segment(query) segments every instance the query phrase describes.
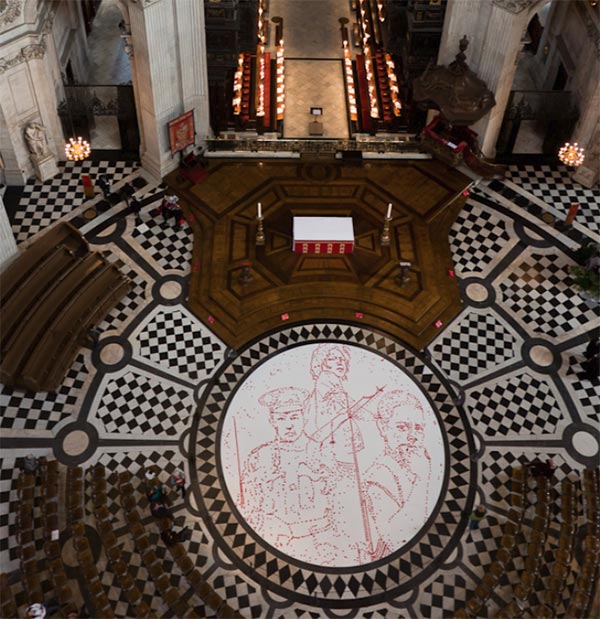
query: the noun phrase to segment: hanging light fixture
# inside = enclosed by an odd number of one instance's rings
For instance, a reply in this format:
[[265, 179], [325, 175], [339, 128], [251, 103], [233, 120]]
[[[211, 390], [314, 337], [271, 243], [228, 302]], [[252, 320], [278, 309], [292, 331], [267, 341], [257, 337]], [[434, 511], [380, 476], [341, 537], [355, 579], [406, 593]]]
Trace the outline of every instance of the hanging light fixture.
[[65, 154], [68, 160], [75, 161], [81, 161], [87, 158], [91, 152], [91, 148], [89, 143], [80, 136], [75, 139], [71, 137], [65, 146]]
[[585, 159], [584, 148], [579, 147], [577, 143], [571, 144], [568, 142], [558, 150], [558, 157], [566, 166], [573, 167], [577, 167], [581, 165]]
[[[82, 161], [91, 155], [91, 147], [88, 141], [80, 136], [77, 137], [70, 137], [65, 145], [65, 155], [68, 161]], [[69, 99], [69, 94], [67, 91], [63, 104], [65, 106], [69, 121], [72, 136], [76, 136], [71, 109], [71, 103]]]

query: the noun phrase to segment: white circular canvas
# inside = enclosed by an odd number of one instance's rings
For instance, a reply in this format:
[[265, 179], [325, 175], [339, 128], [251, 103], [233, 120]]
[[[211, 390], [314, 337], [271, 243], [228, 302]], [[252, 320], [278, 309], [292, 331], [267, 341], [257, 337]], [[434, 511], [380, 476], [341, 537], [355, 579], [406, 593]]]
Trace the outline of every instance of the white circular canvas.
[[346, 344], [326, 343], [302, 345], [275, 355], [256, 368], [240, 386], [228, 407], [221, 434], [221, 465], [229, 494], [246, 522], [266, 543], [288, 556], [314, 565], [346, 568], [370, 563], [388, 556], [410, 541], [423, 527], [436, 504], [443, 484], [445, 464], [444, 442], [436, 414], [418, 384], [396, 365], [372, 351]]

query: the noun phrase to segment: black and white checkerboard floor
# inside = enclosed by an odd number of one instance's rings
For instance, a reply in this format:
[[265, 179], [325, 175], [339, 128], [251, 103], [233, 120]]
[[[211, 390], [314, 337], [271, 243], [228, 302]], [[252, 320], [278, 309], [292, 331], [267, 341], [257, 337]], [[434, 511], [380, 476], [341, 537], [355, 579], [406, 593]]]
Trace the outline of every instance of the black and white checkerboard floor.
[[[114, 185], [133, 173], [138, 167], [134, 164], [119, 162], [98, 162], [84, 161], [60, 163], [60, 174], [42, 183], [29, 183], [25, 186], [18, 210], [12, 223], [13, 232], [18, 244], [34, 235], [56, 221], [68, 215], [86, 201], [82, 181], [82, 175], [90, 175], [93, 184], [101, 174], [107, 174]], [[96, 194], [101, 191], [96, 188]]]
[[577, 221], [589, 230], [596, 233], [600, 233], [600, 190], [597, 186], [591, 189], [584, 187], [573, 180], [568, 169], [562, 165], [552, 167], [544, 165], [509, 166], [508, 178], [526, 192], [539, 198], [549, 205], [566, 213], [572, 204], [579, 204], [580, 208], [577, 214]]
[[[567, 247], [540, 234], [534, 248], [516, 234], [518, 225], [536, 229], [530, 218], [522, 218], [519, 206], [509, 209], [495, 208], [478, 199], [486, 193], [476, 189], [453, 227], [450, 241], [457, 274], [463, 281], [463, 311], [441, 331], [428, 347], [434, 367], [463, 394], [465, 410], [480, 450], [477, 475], [478, 494], [486, 500], [491, 512], [478, 531], [465, 531], [453, 553], [412, 591], [365, 606], [358, 600], [344, 600], [365, 618], [447, 617], [465, 601], [494, 555], [506, 510], [510, 466], [536, 458], [552, 457], [559, 465], [557, 479], [576, 474], [598, 454], [599, 388], [582, 377], [581, 364], [587, 338], [600, 324], [599, 308], [590, 307], [570, 285], [567, 267], [572, 261]], [[6, 433], [0, 465], [0, 557], [3, 572], [19, 568], [15, 549], [16, 459], [29, 452], [52, 457], [66, 431], [85, 432], [93, 443], [83, 464], [103, 463], [109, 472], [131, 470], [136, 493], [143, 494], [143, 471], [154, 464], [165, 481], [175, 467], [188, 468], [188, 440], [195, 409], [202, 400], [204, 385], [218, 374], [226, 357], [226, 346], [181, 304], [164, 305], [154, 297], [156, 280], [168, 273], [189, 274], [192, 240], [187, 225], [176, 231], [151, 215], [163, 188], [155, 183], [139, 191], [145, 206], [140, 227], [129, 220], [118, 247], [112, 238], [95, 237], [94, 248], [109, 251], [135, 285], [102, 325], [99, 350], [82, 349], [61, 388], [54, 394], [28, 394], [0, 386], [1, 427]], [[174, 502], [178, 519], [190, 526], [191, 533], [185, 544], [188, 553], [205, 573], [215, 590], [246, 617], [303, 617], [314, 619], [348, 611], [323, 611], [319, 602], [268, 593], [248, 570], [240, 570], [217, 549], [213, 530], [204, 520], [192, 494]], [[19, 243], [85, 204], [80, 175], [108, 173], [116, 183], [140, 173], [133, 164], [65, 164], [60, 175], [43, 185], [27, 185], [12, 227]], [[598, 191], [576, 187], [564, 169], [527, 167], [511, 168], [509, 179], [539, 199], [567, 205], [576, 200], [582, 205], [578, 219], [598, 233]], [[124, 555], [145, 602], [160, 616], [167, 611], [127, 533], [114, 476], [109, 477], [108, 504]], [[170, 580], [201, 614], [207, 613], [180, 574], [146, 515], [156, 549], [170, 573]], [[508, 601], [524, 565], [515, 562], [487, 609], [489, 617]], [[114, 576], [108, 568], [103, 575], [103, 585], [118, 617], [128, 617], [129, 608]], [[88, 474], [86, 486], [86, 521], [94, 526]], [[23, 606], [25, 596], [16, 582], [11, 586]], [[307, 567], [301, 585], [312, 586]], [[370, 582], [370, 590], [377, 591], [378, 583]]]

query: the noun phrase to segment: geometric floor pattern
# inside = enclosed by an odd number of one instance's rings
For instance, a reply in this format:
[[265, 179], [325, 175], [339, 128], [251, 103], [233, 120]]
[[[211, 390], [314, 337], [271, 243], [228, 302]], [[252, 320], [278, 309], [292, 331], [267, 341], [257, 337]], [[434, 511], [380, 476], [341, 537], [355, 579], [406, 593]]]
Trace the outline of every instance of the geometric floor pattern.
[[[137, 194], [143, 204], [140, 226], [120, 202], [91, 223], [79, 216], [88, 206], [80, 189], [80, 172], [113, 174], [115, 183], [133, 180], [143, 173], [130, 164], [67, 164], [54, 180], [26, 187], [13, 228], [20, 243], [59, 218], [72, 218], [94, 248], [105, 251], [136, 284], [102, 325], [98, 347], [83, 348], [56, 394], [30, 394], [0, 386], [2, 449], [0, 464], [0, 570], [9, 572], [22, 615], [27, 601], [18, 578], [14, 519], [19, 458], [30, 452], [88, 466], [101, 461], [109, 471], [130, 470], [139, 496], [146, 468], [156, 465], [164, 482], [175, 468], [184, 468], [192, 489], [183, 500], [173, 494], [173, 510], [178, 524], [190, 527], [185, 549], [216, 591], [247, 618], [318, 618], [336, 616], [386, 618], [448, 617], [471, 592], [494, 554], [507, 510], [507, 482], [512, 466], [539, 457], [556, 459], [558, 482], [597, 462], [600, 391], [582, 375], [583, 352], [591, 334], [600, 327], [599, 308], [589, 306], [571, 286], [567, 266], [574, 263], [572, 250], [560, 234], [536, 223], [518, 204], [492, 203], [478, 190], [472, 193], [451, 231], [450, 240], [464, 307], [454, 320], [444, 325], [425, 351], [416, 351], [360, 324], [328, 325], [290, 325], [242, 350], [232, 352], [185, 306], [192, 240], [186, 224], [177, 231], [156, 220], [154, 212], [162, 187], [148, 182]], [[236, 514], [222, 489], [214, 445], [220, 428], [218, 420], [238, 377], [275, 351], [324, 338], [372, 348], [416, 377], [448, 424], [460, 420], [462, 431], [449, 443], [457, 454], [470, 453], [464, 462], [457, 458], [448, 482], [459, 494], [437, 511], [414, 544], [390, 560], [355, 570], [316, 567], [290, 560], [260, 541]], [[597, 194], [575, 187], [566, 174], [544, 169], [510, 168], [511, 180], [544, 200], [579, 201], [578, 221], [587, 221]], [[145, 601], [159, 617], [167, 613], [126, 531], [119, 499], [109, 476], [108, 504], [122, 549]], [[153, 546], [170, 571], [170, 581], [186, 599], [192, 599], [198, 613], [208, 615], [171, 559], [142, 500], [142, 515]], [[487, 608], [491, 616], [511, 599], [511, 586], [519, 580], [523, 565], [515, 561]], [[118, 618], [127, 617], [127, 603], [109, 566], [101, 576]], [[489, 513], [477, 531], [466, 529], [466, 516], [476, 502], [486, 502]], [[67, 450], [65, 438], [84, 432], [90, 441], [85, 451]], [[87, 523], [94, 528], [88, 475], [86, 479]], [[46, 569], [39, 570], [44, 590], [51, 590]], [[560, 190], [553, 190], [550, 182], [560, 181]], [[574, 584], [570, 582], [564, 593], [566, 600]], [[558, 532], [557, 514], [551, 528]]]
[[592, 188], [587, 188], [572, 181], [570, 173], [564, 165], [551, 166], [541, 165], [522, 165], [520, 166], [509, 166], [507, 178], [527, 192], [560, 210], [566, 213], [572, 204], [577, 203], [580, 207], [576, 217], [578, 222], [583, 226], [596, 234], [600, 234], [600, 190], [597, 185]]

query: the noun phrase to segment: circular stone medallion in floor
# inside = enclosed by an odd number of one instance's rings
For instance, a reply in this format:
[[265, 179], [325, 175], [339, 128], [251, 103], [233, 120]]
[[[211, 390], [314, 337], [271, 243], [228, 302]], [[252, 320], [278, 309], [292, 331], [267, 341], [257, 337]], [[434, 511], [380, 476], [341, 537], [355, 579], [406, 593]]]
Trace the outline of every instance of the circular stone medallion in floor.
[[409, 591], [441, 565], [455, 548], [465, 527], [464, 516], [472, 507], [474, 496], [474, 443], [464, 412], [455, 406], [451, 392], [444, 380], [411, 349], [388, 337], [354, 325], [313, 323], [285, 328], [258, 339], [238, 352], [208, 385], [195, 421], [191, 450], [197, 465], [190, 475], [198, 505], [213, 538], [229, 564], [275, 594], [322, 607], [349, 608], [368, 602], [374, 603]]

